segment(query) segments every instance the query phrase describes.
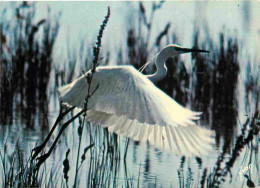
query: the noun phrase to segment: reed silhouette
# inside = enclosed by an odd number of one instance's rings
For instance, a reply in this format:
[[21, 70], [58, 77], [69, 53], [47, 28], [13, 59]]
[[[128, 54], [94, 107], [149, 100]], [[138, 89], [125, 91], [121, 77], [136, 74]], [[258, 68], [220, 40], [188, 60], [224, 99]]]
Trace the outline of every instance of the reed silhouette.
[[59, 25], [59, 16], [55, 18], [52, 18], [50, 9], [48, 10], [47, 19], [42, 19], [35, 24], [35, 5], [33, 2], [29, 9], [18, 6], [16, 9], [22, 19], [13, 19], [12, 21], [15, 27], [9, 27], [10, 23], [6, 22], [1, 23], [1, 33], [4, 33], [6, 37], [6, 45], [8, 45], [8, 50], [4, 50], [2, 43], [1, 44], [1, 93], [0, 98], [1, 104], [0, 124], [13, 124], [13, 118], [20, 118], [18, 117], [13, 117], [13, 111], [16, 110], [21, 114], [21, 118], [29, 128], [34, 126], [36, 113], [41, 114], [42, 118], [39, 118], [41, 126], [48, 127], [48, 120], [47, 116], [48, 112], [48, 86], [51, 74], [52, 62], [53, 46], [58, 33]]

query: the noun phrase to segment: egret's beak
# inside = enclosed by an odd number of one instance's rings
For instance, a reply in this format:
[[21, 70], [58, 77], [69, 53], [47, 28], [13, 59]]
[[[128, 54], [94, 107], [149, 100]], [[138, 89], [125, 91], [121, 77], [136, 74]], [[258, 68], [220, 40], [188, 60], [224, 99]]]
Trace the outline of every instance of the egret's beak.
[[206, 53], [210, 53], [210, 51], [203, 50], [197, 49], [192, 49], [184, 48], [180, 48], [176, 51], [179, 51], [183, 53], [196, 52]]

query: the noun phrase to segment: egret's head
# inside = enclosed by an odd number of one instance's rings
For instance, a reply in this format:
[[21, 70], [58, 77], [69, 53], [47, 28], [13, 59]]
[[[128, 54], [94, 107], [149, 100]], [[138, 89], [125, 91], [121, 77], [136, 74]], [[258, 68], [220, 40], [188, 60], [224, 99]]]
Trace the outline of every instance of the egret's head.
[[166, 52], [164, 53], [170, 54], [170, 56], [174, 56], [184, 53], [196, 52], [205, 53], [209, 53], [209, 51], [197, 49], [193, 49], [183, 48], [181, 46], [173, 44], [171, 44], [162, 49], [162, 51]]

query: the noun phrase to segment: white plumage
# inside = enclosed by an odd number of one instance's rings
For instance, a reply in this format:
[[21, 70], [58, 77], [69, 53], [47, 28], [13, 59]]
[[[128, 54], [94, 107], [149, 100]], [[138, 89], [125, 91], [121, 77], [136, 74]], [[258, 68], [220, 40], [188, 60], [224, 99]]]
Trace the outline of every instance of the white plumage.
[[[103, 127], [108, 127], [109, 131], [131, 138], [137, 141], [147, 141], [152, 145], [160, 149], [173, 152], [182, 155], [197, 155], [204, 154], [211, 150], [213, 142], [212, 132], [203, 128], [196, 126], [194, 120], [198, 120], [201, 113], [191, 111], [183, 107], [176, 102], [162, 91], [155, 86], [149, 78], [138, 71], [133, 66], [123, 65], [121, 66], [101, 66], [97, 68], [92, 80], [91, 88], [92, 92], [98, 84], [99, 86], [93, 95], [89, 100], [87, 115], [88, 121]], [[60, 100], [64, 103], [70, 106], [75, 106], [79, 108], [84, 108], [84, 103], [88, 88], [87, 80], [85, 75], [84, 75], [73, 82], [59, 89], [60, 96]], [[90, 75], [91, 71], [85, 73]], [[157, 62], [160, 55], [158, 55]]]

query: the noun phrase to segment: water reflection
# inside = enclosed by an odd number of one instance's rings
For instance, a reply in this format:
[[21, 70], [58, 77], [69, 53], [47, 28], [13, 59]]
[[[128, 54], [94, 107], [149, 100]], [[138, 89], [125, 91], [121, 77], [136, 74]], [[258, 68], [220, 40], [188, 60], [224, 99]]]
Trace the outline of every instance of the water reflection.
[[[240, 170], [240, 161], [244, 161], [244, 150], [245, 144], [250, 143], [250, 139], [254, 138], [253, 134], [258, 134], [252, 130], [246, 137], [243, 132], [248, 129], [245, 127], [240, 137], [236, 137], [236, 143], [235, 148], [230, 151], [228, 142], [222, 146], [220, 155], [217, 150], [209, 156], [203, 156], [195, 158], [188, 158], [169, 154], [158, 151], [148, 145], [142, 144], [137, 145], [130, 141], [126, 163], [122, 159], [124, 148], [122, 143], [125, 143], [125, 137], [119, 138], [96, 126], [91, 127], [92, 134], [95, 138], [95, 145], [92, 152], [88, 152], [86, 161], [81, 168], [81, 174], [97, 174], [92, 182], [87, 182], [80, 178], [80, 185], [92, 185], [101, 180], [99, 175], [101, 169], [112, 177], [110, 181], [115, 181], [114, 184], [121, 183], [137, 185], [138, 179], [141, 186], [155, 186], [184, 185], [184, 186], [193, 185], [199, 182], [203, 185], [204, 183], [208, 182], [207, 178], [211, 176], [220, 179], [223, 177], [228, 180], [234, 179], [226, 174], [231, 171], [234, 178]], [[35, 145], [36, 142], [40, 143], [49, 131], [43, 131], [42, 137], [42, 131], [22, 128], [14, 125], [1, 127], [1, 143], [1, 151], [3, 151], [3, 143], [7, 142], [7, 151], [11, 157], [13, 151], [17, 150], [17, 143], [24, 156], [24, 160], [26, 160], [26, 156]], [[71, 168], [68, 174], [70, 185], [74, 175], [74, 169], [77, 146], [77, 130], [76, 132], [77, 122], [74, 127], [70, 125], [62, 137], [58, 146], [51, 156], [50, 160], [47, 160], [47, 170], [54, 170], [53, 166], [60, 165], [65, 158], [65, 154], [68, 148], [71, 149], [69, 160]], [[90, 130], [88, 127], [84, 133], [82, 145], [85, 147], [90, 145]], [[256, 184], [256, 167], [254, 164], [254, 171], [250, 177]], [[61, 178], [63, 166], [56, 170], [56, 176]], [[20, 132], [21, 136], [18, 143], [17, 140], [16, 132]], [[257, 155], [251, 159], [252, 163], [256, 164], [252, 161], [258, 160]], [[219, 170], [222, 176], [215, 176]], [[94, 167], [90, 172], [89, 169], [90, 166]], [[216, 172], [212, 173], [213, 168]], [[241, 163], [243, 166], [247, 163]], [[130, 181], [125, 182], [126, 179]], [[242, 181], [247, 181], [242, 179]]]

